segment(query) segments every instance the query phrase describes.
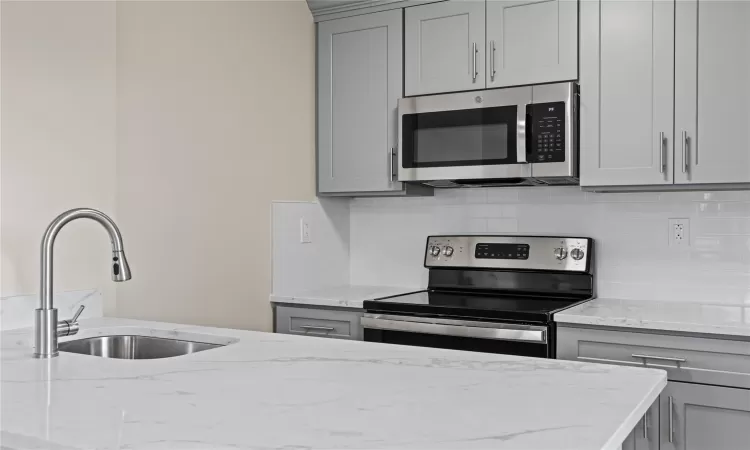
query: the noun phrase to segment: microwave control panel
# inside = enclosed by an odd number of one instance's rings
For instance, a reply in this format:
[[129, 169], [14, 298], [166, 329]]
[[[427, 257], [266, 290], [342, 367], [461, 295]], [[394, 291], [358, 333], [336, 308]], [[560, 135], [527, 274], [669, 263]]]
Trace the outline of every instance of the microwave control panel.
[[543, 103], [531, 104], [527, 106], [527, 117], [531, 123], [531, 131], [527, 139], [527, 151], [529, 155], [528, 163], [565, 162], [565, 109], [565, 102], [554, 102], [552, 103]]

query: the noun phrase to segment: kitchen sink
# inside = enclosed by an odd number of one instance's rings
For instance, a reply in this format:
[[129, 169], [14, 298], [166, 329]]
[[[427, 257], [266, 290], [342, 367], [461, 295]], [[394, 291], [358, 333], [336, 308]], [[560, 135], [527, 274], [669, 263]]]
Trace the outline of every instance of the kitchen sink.
[[73, 340], [59, 343], [59, 351], [96, 356], [107, 358], [126, 359], [153, 359], [175, 357], [225, 346], [218, 344], [136, 335], [114, 335], [112, 336], [102, 336]]

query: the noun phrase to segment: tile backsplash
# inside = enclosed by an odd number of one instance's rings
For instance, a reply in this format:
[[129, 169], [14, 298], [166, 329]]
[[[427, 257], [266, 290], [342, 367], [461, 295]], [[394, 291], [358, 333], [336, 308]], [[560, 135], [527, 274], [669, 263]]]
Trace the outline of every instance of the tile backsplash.
[[[551, 235], [578, 235], [596, 239], [596, 269], [598, 296], [628, 299], [694, 301], [720, 304], [731, 303], [750, 303], [750, 191], [638, 193], [586, 193], [575, 187], [534, 187], [529, 188], [456, 189], [437, 190], [434, 197], [414, 198], [356, 198], [350, 203], [350, 275], [352, 284], [409, 286], [424, 287], [427, 281], [427, 272], [422, 265], [426, 236], [432, 234], [467, 233]], [[669, 218], [686, 218], [690, 220], [689, 246], [675, 247], [669, 245]]]

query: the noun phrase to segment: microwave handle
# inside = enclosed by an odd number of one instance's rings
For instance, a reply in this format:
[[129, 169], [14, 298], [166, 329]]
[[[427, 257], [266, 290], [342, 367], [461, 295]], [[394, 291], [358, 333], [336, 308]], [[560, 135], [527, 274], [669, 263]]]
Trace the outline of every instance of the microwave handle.
[[531, 124], [530, 114], [527, 113], [529, 104], [527, 103], [518, 104], [517, 113], [517, 163], [528, 163], [527, 156], [528, 149], [532, 142], [531, 139], [531, 130], [527, 130], [527, 124]]

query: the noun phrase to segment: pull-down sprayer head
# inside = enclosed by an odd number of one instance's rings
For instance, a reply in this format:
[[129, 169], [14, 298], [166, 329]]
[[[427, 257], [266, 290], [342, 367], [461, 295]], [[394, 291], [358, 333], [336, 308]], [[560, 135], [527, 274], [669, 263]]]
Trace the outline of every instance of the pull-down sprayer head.
[[123, 250], [115, 251], [113, 249], [112, 264], [112, 280], [116, 282], [120, 282], [130, 280], [132, 276], [129, 266]]

